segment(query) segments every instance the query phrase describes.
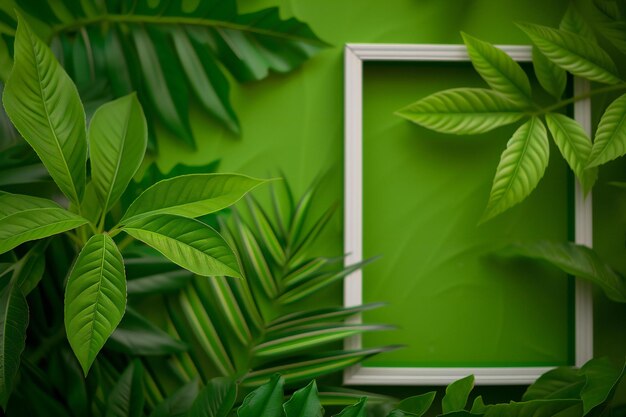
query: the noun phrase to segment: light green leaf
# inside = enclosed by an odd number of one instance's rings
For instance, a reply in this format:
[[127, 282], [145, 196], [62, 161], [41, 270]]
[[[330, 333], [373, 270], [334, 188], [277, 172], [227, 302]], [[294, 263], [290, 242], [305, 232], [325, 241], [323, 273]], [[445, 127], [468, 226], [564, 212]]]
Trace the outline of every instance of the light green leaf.
[[488, 204], [481, 220], [483, 222], [492, 218], [525, 199], [537, 185], [543, 175], [548, 164], [549, 156], [549, 146], [546, 129], [540, 119], [534, 117], [518, 128], [509, 141], [505, 150], [502, 154], [493, 183]]
[[194, 218], [206, 215], [223, 209], [235, 203], [247, 193], [266, 181], [237, 174], [190, 174], [163, 180], [155, 184], [142, 193], [131, 205], [120, 222], [124, 224], [129, 222], [158, 214], [170, 214]]
[[242, 243], [243, 248], [241, 254], [246, 256], [254, 272], [251, 278], [257, 280], [260, 286], [268, 298], [271, 299], [277, 298], [278, 290], [277, 284], [273, 276], [264, 254], [251, 231], [240, 219], [236, 218], [235, 220]]
[[111, 238], [106, 233], [92, 236], [79, 254], [68, 278], [65, 295], [65, 326], [69, 342], [86, 375], [101, 348], [120, 322], [126, 308], [126, 282], [122, 256]]
[[23, 19], [19, 16], [15, 44], [15, 64], [6, 85], [3, 96], [3, 101], [6, 111], [14, 125], [37, 153], [62, 192], [75, 204], [80, 204], [85, 187], [86, 177], [86, 159], [87, 145], [85, 137], [85, 114], [76, 88], [69, 77], [56, 60], [52, 52], [31, 30]]
[[344, 409], [338, 414], [333, 417], [366, 417], [366, 411], [367, 397], [362, 397], [356, 404], [349, 406]]
[[233, 333], [246, 346], [252, 339], [252, 335], [246, 321], [238, 302], [228, 282], [226, 277], [217, 277], [217, 276], [203, 282], [196, 281], [194, 284], [199, 287], [206, 286], [208, 291], [212, 296], [216, 305], [220, 307], [224, 321], [230, 326], [229, 331]]
[[474, 88], [458, 88], [434, 93], [398, 111], [398, 115], [422, 126], [439, 132], [463, 135], [484, 133], [499, 127], [516, 122], [524, 115], [521, 109], [515, 104], [496, 92], [490, 90]]
[[542, 399], [579, 399], [581, 391], [586, 382], [586, 378], [582, 375], [580, 375], [577, 369], [570, 367], [559, 367], [545, 373], [538, 378], [532, 385], [528, 387], [522, 398], [523, 401], [528, 401]]
[[157, 405], [149, 417], [187, 417], [187, 413], [197, 396], [199, 392], [197, 379], [189, 382], [173, 393], [173, 394]]
[[569, 274], [589, 281], [601, 287], [609, 299], [617, 302], [626, 303], [626, 280], [608, 265], [592, 250], [584, 246], [571, 243], [541, 241], [535, 243], [515, 244], [503, 249], [502, 254], [506, 256], [520, 256], [547, 262]]
[[587, 166], [594, 167], [603, 164], [626, 154], [626, 94], [623, 94], [609, 105], [602, 116], [597, 129], [592, 149], [589, 158]]
[[29, 320], [29, 313], [27, 303], [19, 287], [14, 281], [4, 288], [0, 294], [0, 405], [5, 411], [20, 367], [20, 358], [25, 346], [26, 332]]
[[472, 63], [476, 70], [492, 89], [498, 92], [514, 103], [521, 107], [527, 107], [532, 105], [531, 90], [530, 83], [528, 77], [519, 64], [503, 51], [486, 42], [480, 40], [467, 34], [462, 32], [462, 36]]
[[614, 393], [624, 374], [626, 365], [622, 365], [621, 368], [617, 368], [608, 358], [596, 358], [589, 361], [580, 369], [580, 373], [585, 376], [586, 382], [580, 394], [583, 403], [583, 407], [585, 415], [610, 400]]
[[283, 417], [283, 411], [282, 407], [284, 379], [278, 374], [274, 374], [268, 382], [256, 389], [245, 397], [242, 404], [238, 409], [237, 414], [238, 417], [256, 417], [260, 416], [267, 417]]
[[351, 307], [331, 307], [322, 309], [306, 310], [284, 315], [271, 322], [267, 326], [267, 333], [268, 335], [281, 330], [292, 329], [298, 326], [308, 325], [321, 322], [330, 321], [338, 321], [362, 312], [378, 308], [384, 305], [383, 303], [369, 303], [363, 305]]
[[271, 224], [268, 216], [258, 203], [252, 198], [250, 197], [245, 200], [248, 203], [249, 211], [259, 232], [259, 236], [265, 247], [276, 262], [280, 265], [284, 265], [286, 258], [283, 248], [277, 236], [277, 231], [275, 231]]
[[511, 402], [507, 404], [486, 405], [485, 417], [578, 417], [583, 415], [581, 400], [568, 400], [554, 399], [552, 400], [536, 400], [525, 402]]
[[143, 160], [147, 145], [147, 124], [142, 108], [134, 93], [103, 105], [97, 109], [91, 120], [88, 134], [92, 173], [92, 180], [95, 186], [96, 193], [105, 212], [119, 199], [136, 172]]
[[532, 24], [517, 24], [526, 33], [537, 47], [546, 57], [559, 66], [577, 76], [583, 77], [593, 81], [610, 84], [616, 84], [621, 82], [615, 65], [610, 56], [595, 43], [579, 35], [570, 32]]
[[108, 397], [106, 412], [104, 417], [143, 417], [144, 396], [143, 389], [143, 368], [139, 360], [135, 360], [128, 366], [122, 374]]
[[52, 201], [40, 198], [15, 194], [3, 193], [0, 197], [0, 253], [4, 253], [25, 242], [43, 238], [70, 230], [85, 224], [87, 220], [62, 208]]
[[444, 414], [447, 413], [463, 410], [466, 406], [469, 395], [474, 386], [474, 375], [469, 375], [450, 384], [446, 389], [444, 398], [442, 400], [442, 410]]
[[204, 276], [223, 275], [241, 278], [241, 273], [236, 256], [221, 236], [211, 227], [199, 221], [178, 216], [168, 215], [162, 215], [146, 218], [140, 218], [125, 225], [122, 229], [135, 238], [151, 246], [173, 262], [196, 274]]
[[237, 386], [234, 381], [228, 378], [214, 378], [201, 390], [197, 398], [194, 402], [188, 414], [188, 417], [227, 417], [229, 414], [235, 402], [237, 395]]
[[416, 416], [420, 417], [424, 415], [430, 408], [434, 400], [436, 395], [436, 391], [432, 391], [427, 393], [411, 397], [405, 399], [400, 402], [397, 408], [400, 411], [404, 412], [405, 415], [412, 416]]
[[295, 392], [289, 400], [284, 404], [283, 408], [287, 417], [322, 417], [324, 413], [324, 409], [322, 407], [318, 397], [317, 385], [315, 380], [313, 380], [305, 387]]
[[570, 3], [567, 10], [560, 23], [559, 27], [561, 30], [570, 32], [581, 36], [597, 44], [597, 40], [591, 26], [586, 21], [579, 11], [574, 3]]
[[536, 46], [532, 46], [532, 57], [535, 74], [540, 84], [547, 92], [558, 100], [560, 100], [565, 90], [567, 83], [567, 75], [565, 70], [555, 64], [543, 55]]
[[591, 168], [586, 168], [587, 162], [592, 149], [592, 142], [578, 122], [562, 114], [550, 114], [545, 115], [546, 122], [549, 130], [562, 155], [576, 175], [582, 185], [585, 192], [590, 191], [597, 178], [597, 169]]

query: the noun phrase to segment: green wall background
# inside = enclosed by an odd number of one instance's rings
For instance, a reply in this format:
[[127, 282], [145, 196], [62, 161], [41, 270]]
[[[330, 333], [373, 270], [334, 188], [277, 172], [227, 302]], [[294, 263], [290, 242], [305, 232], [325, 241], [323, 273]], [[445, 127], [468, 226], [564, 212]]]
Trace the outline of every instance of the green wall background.
[[[276, 176], [281, 170], [298, 193], [303, 191], [313, 178], [323, 174], [323, 191], [318, 203], [322, 206], [330, 201], [341, 201], [343, 190], [343, 44], [348, 43], [461, 43], [460, 31], [465, 31], [484, 40], [500, 44], [524, 44], [527, 40], [512, 22], [527, 21], [556, 26], [568, 4], [567, 0], [500, 0], [447, 0], [240, 0], [240, 8], [245, 12], [272, 5], [279, 6], [284, 17], [294, 16], [308, 23], [317, 34], [332, 46], [293, 73], [286, 75], [274, 74], [263, 82], [240, 86], [234, 85], [231, 96], [242, 125], [242, 137], [236, 137], [210, 120], [196, 106], [192, 106], [192, 125], [199, 146], [196, 152], [183, 148], [164, 131], [159, 132], [160, 153], [157, 162], [162, 169], [167, 170], [179, 162], [200, 165], [216, 159], [221, 159], [221, 171], [235, 171], [258, 176]], [[609, 180], [626, 180], [625, 161], [618, 161], [602, 168], [599, 183], [594, 192], [594, 237], [596, 249], [621, 270], [626, 270], [625, 242], [626, 230], [626, 193], [606, 185]], [[598, 292], [595, 298], [595, 351], [598, 356], [608, 355], [618, 362], [626, 355], [626, 306], [609, 302]], [[331, 255], [342, 252], [342, 219], [337, 215], [326, 238], [325, 248]], [[513, 399], [523, 390], [518, 387], [504, 388], [483, 388], [477, 391], [484, 395], [486, 402]], [[405, 395], [421, 390], [407, 388], [395, 393]], [[622, 384], [618, 397], [626, 399], [626, 384]], [[340, 287], [331, 293], [336, 299], [340, 298]], [[491, 162], [494, 170], [497, 163], [495, 159]], [[378, 391], [391, 392], [379, 386]]]

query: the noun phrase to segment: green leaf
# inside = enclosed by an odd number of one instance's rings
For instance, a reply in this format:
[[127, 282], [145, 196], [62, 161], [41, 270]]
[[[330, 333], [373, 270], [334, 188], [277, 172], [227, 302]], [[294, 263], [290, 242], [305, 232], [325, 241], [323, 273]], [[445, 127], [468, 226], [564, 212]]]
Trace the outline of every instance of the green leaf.
[[101, 348], [122, 319], [126, 305], [126, 282], [122, 256], [111, 238], [105, 234], [93, 235], [82, 249], [69, 275], [65, 293], [65, 327], [70, 344], [86, 375]]
[[127, 292], [129, 296], [134, 295], [147, 295], [162, 294], [176, 292], [187, 285], [194, 275], [188, 271], [183, 269], [154, 274], [141, 277], [133, 278], [128, 277], [127, 286]]
[[216, 305], [220, 307], [220, 312], [224, 320], [230, 327], [230, 331], [246, 346], [252, 339], [252, 335], [246, 321], [239, 304], [228, 282], [226, 277], [213, 277], [205, 282], [200, 282], [196, 281], [195, 284], [200, 285], [206, 285]]
[[532, 192], [542, 177], [548, 164], [549, 156], [549, 146], [546, 129], [540, 119], [534, 117], [517, 129], [507, 144], [507, 148], [502, 154], [493, 182], [488, 205], [480, 222], [487, 221], [522, 201]]
[[244, 399], [242, 405], [237, 409], [237, 417], [256, 417], [260, 416], [267, 417], [283, 417], [283, 411], [282, 407], [284, 379], [278, 374], [274, 374], [269, 381], [247, 395]]
[[446, 389], [444, 398], [442, 400], [442, 410], [444, 414], [447, 413], [463, 410], [466, 406], [469, 395], [474, 386], [474, 375], [469, 375], [450, 384]]
[[321, 322], [330, 321], [338, 321], [362, 312], [378, 308], [384, 305], [383, 303], [370, 303], [352, 307], [331, 307], [322, 309], [306, 310], [284, 315], [271, 322], [267, 326], [267, 333], [270, 334], [277, 331], [288, 329], [292, 329], [298, 326], [308, 325]]
[[324, 409], [319, 401], [317, 387], [315, 380], [313, 380], [305, 387], [295, 392], [289, 400], [284, 404], [283, 408], [287, 417], [322, 417], [324, 413]]
[[530, 83], [528, 77], [519, 64], [503, 51], [486, 42], [480, 40], [462, 32], [462, 36], [472, 63], [476, 70], [492, 89], [501, 94], [511, 101], [522, 107], [528, 107], [532, 105], [531, 90]]
[[585, 20], [574, 3], [570, 3], [559, 25], [561, 30], [570, 32], [581, 36], [597, 44], [597, 40], [591, 27]]
[[37, 286], [41, 279], [42, 279], [45, 267], [45, 250], [48, 245], [49, 240], [37, 242], [18, 263], [14, 264], [16, 268], [14, 273], [16, 278], [16, 282], [25, 297]]
[[266, 181], [237, 174], [189, 174], [161, 181], [155, 184], [142, 193], [131, 205], [120, 222], [124, 224], [136, 220], [159, 214], [169, 214], [195, 218], [221, 210], [237, 202], [247, 193]]
[[551, 95], [558, 100], [560, 100], [565, 90], [567, 83], [567, 72], [555, 64], [543, 55], [536, 46], [532, 46], [532, 57], [535, 74], [541, 86]]
[[592, 250], [584, 246], [571, 243], [541, 241], [536, 243], [516, 244], [507, 247], [501, 253], [507, 256], [519, 256], [544, 261], [560, 269], [568, 274], [587, 280], [601, 287], [609, 299], [617, 302], [626, 303], [626, 279], [617, 273], [608, 265]]
[[4, 253], [25, 242], [43, 238], [70, 230], [85, 224], [87, 220], [62, 208], [52, 201], [35, 197], [3, 193], [0, 196], [0, 253]]
[[192, 380], [180, 388], [156, 406], [150, 415], [150, 417], [187, 417], [189, 409], [190, 409], [199, 392], [197, 380]]
[[589, 158], [587, 166], [594, 167], [603, 164], [626, 154], [626, 94], [623, 94], [609, 105], [602, 116], [597, 129], [593, 146]]
[[487, 408], [487, 407], [484, 403], [482, 396], [481, 397], [480, 395], [475, 398], [470, 411], [472, 413], [479, 414], [483, 415]]
[[201, 390], [197, 398], [194, 402], [188, 414], [188, 417], [227, 417], [229, 414], [235, 402], [237, 395], [237, 386], [234, 381], [228, 378], [214, 378]]
[[587, 135], [578, 122], [562, 114], [554, 114], [550, 113], [545, 115], [545, 119], [549, 130], [562, 155], [578, 178], [585, 192], [589, 192], [593, 186], [597, 178], [597, 169], [590, 168], [586, 168], [588, 159], [592, 149], [591, 139]]
[[3, 96], [4, 107], [11, 120], [20, 133], [34, 149], [61, 190], [73, 203], [80, 204], [85, 187], [86, 177], [86, 159], [87, 145], [85, 137], [85, 114], [75, 86], [56, 60], [52, 52], [31, 30], [20, 16], [15, 41], [15, 64], [6, 85]]
[[600, 410], [605, 403], [611, 399], [617, 386], [621, 380], [625, 372], [626, 364], [618, 368], [607, 358], [596, 358], [589, 361], [581, 367], [580, 373], [586, 377], [586, 382], [580, 394], [583, 403], [583, 407], [585, 415], [593, 410]]
[[367, 397], [362, 397], [356, 404], [349, 406], [344, 409], [338, 414], [333, 417], [366, 417], [366, 411]]
[[280, 265], [284, 265], [286, 260], [286, 256], [283, 248], [278, 238], [277, 233], [271, 224], [268, 216], [255, 199], [250, 197], [245, 200], [248, 203], [249, 211], [256, 227], [259, 232], [259, 237], [265, 247], [275, 261]]
[[599, 31], [601, 35], [620, 51], [622, 54], [626, 54], [626, 23], [619, 15], [619, 7], [618, 3], [611, 4], [605, 1], [593, 1], [593, 6], [591, 10], [591, 15], [595, 25], [594, 27]]
[[9, 51], [8, 47], [4, 38], [0, 37], [0, 81], [6, 81], [10, 75], [11, 69], [13, 66], [13, 60]]
[[594, 81], [610, 84], [616, 84], [621, 82], [615, 65], [610, 56], [595, 43], [579, 35], [570, 32], [532, 24], [517, 24], [525, 32], [540, 51], [555, 64], [575, 75]]
[[436, 391], [432, 391], [424, 394], [419, 395], [410, 397], [403, 400], [398, 405], [397, 409], [404, 412], [407, 416], [416, 416], [420, 417], [424, 415], [430, 408], [436, 396]]
[[108, 398], [105, 417], [143, 417], [144, 396], [143, 385], [143, 368], [139, 360], [135, 360], [126, 368], [113, 388]]
[[144, 318], [132, 309], [128, 309], [121, 321], [107, 342], [107, 347], [111, 349], [132, 355], [141, 355], [145, 356], [164, 355], [183, 352], [187, 350], [187, 344], [173, 338], [168, 334]]
[[522, 398], [523, 401], [528, 401], [542, 399], [579, 399], [581, 391], [586, 382], [586, 378], [576, 369], [571, 367], [559, 367], [545, 373], [538, 378], [532, 385], [528, 387]]
[[525, 402], [511, 402], [507, 404], [499, 404], [487, 406], [484, 416], [489, 417], [580, 417], [583, 415], [582, 404], [581, 400], [566, 400], [555, 399], [551, 400], [536, 400]]
[[444, 133], [449, 133], [461, 135], [476, 134], [487, 132], [501, 126], [507, 125], [518, 121], [524, 114], [518, 106], [498, 93], [490, 90], [474, 88], [459, 88], [438, 92], [428, 96], [400, 110], [396, 114], [411, 121], [429, 129]]
[[236, 256], [221, 236], [211, 227], [199, 221], [178, 216], [168, 215], [162, 215], [146, 218], [141, 218], [127, 224], [122, 229], [135, 238], [151, 246], [173, 262], [196, 274], [204, 276], [223, 275], [241, 278], [241, 273]]
[[147, 127], [142, 108], [134, 93], [111, 102], [105, 104], [96, 110], [91, 120], [88, 134], [92, 173], [92, 180], [95, 185], [95, 190], [105, 213], [121, 196], [142, 162], [147, 147]]
[[236, 218], [235, 220], [242, 243], [243, 249], [240, 253], [247, 256], [249, 263], [252, 267], [254, 273], [251, 278], [256, 279], [267, 297], [270, 299], [275, 299], [278, 293], [278, 287], [271, 270], [260, 247], [251, 231], [243, 222]]
[[19, 287], [14, 281], [4, 288], [0, 294], [0, 405], [5, 411], [20, 367], [20, 358], [25, 346], [26, 332], [29, 320], [29, 313], [27, 303]]

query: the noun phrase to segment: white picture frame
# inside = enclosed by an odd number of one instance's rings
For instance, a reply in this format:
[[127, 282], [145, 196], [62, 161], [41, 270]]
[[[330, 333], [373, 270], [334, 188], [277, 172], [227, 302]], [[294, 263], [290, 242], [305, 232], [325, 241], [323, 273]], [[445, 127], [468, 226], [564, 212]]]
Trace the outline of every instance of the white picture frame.
[[[363, 260], [362, 247], [362, 191], [362, 141], [363, 61], [417, 61], [464, 62], [469, 61], [465, 45], [402, 44], [346, 44], [344, 62], [345, 90], [345, 128], [344, 241], [345, 265], [352, 265]], [[550, 367], [379, 367], [366, 367], [359, 364], [345, 369], [343, 379], [346, 385], [445, 385], [470, 374], [474, 374], [476, 384], [489, 385], [525, 385], [533, 382]], [[575, 365], [580, 366], [593, 357], [593, 322], [592, 291], [589, 283], [576, 278], [575, 289]], [[592, 247], [592, 201], [590, 193], [585, 197], [580, 185], [576, 181], [575, 196], [575, 242]], [[344, 280], [344, 305], [348, 307], [362, 304], [362, 272], [357, 270]], [[576, 101], [573, 115], [589, 135], [591, 134], [591, 99]], [[518, 62], [532, 62], [531, 46], [498, 46]], [[574, 94], [578, 96], [589, 90], [589, 84], [586, 80], [574, 78]], [[358, 349], [362, 347], [361, 336], [355, 336], [346, 340], [345, 349]], [[360, 322], [360, 317], [355, 317], [353, 322]]]

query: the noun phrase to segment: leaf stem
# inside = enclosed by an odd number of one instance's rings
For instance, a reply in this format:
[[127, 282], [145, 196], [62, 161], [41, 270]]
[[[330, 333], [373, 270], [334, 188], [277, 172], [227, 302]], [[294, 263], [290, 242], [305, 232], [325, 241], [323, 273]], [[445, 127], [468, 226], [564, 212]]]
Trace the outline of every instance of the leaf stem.
[[128, 235], [127, 234], [125, 238], [120, 241], [121, 242], [117, 245], [120, 252], [121, 252], [129, 245], [135, 240], [132, 236]]
[[533, 116], [537, 116], [548, 113], [587, 98], [589, 98], [595, 95], [609, 92], [622, 90], [626, 89], [626, 83], [622, 83], [620, 84], [612, 85], [596, 89], [591, 90], [585, 93], [562, 100], [550, 106], [543, 108], [541, 108], [536, 112], [529, 113]]

